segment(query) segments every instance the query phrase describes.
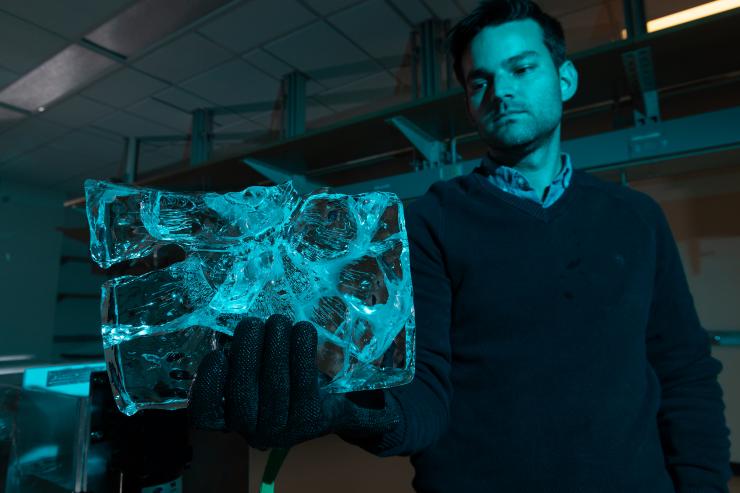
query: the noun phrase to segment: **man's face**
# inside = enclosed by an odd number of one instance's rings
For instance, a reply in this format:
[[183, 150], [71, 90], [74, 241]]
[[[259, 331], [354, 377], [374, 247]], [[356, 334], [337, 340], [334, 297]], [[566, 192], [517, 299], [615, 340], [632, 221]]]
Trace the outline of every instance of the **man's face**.
[[535, 146], [553, 133], [559, 126], [562, 114], [562, 102], [570, 98], [575, 91], [572, 80], [576, 70], [568, 60], [558, 71], [544, 42], [543, 32], [538, 24], [529, 18], [484, 28], [471, 42], [462, 59], [462, 66], [466, 81], [467, 109], [481, 136], [490, 148], [503, 150], [515, 148], [525, 149]]

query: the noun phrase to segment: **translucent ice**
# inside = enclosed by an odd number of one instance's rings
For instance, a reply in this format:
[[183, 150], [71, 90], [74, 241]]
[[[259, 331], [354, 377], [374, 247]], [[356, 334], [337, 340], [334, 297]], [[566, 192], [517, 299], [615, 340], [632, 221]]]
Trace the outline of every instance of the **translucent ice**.
[[129, 275], [112, 278], [103, 285], [101, 296], [102, 336], [108, 370], [119, 410], [129, 415], [146, 408], [174, 409], [186, 406], [188, 392], [201, 358], [211, 349], [226, 344], [242, 317], [268, 318], [272, 314], [286, 314], [295, 321], [312, 321], [319, 334], [317, 353], [322, 385], [330, 392], [344, 392], [394, 386], [409, 382], [413, 378], [415, 324], [408, 244], [402, 204], [396, 195], [382, 191], [349, 196], [320, 190], [301, 198], [290, 181], [274, 187], [255, 186], [233, 193], [176, 193], [90, 180], [85, 181], [91, 257], [103, 268], [153, 255], [157, 248], [175, 244], [187, 253], [184, 260], [139, 276]]

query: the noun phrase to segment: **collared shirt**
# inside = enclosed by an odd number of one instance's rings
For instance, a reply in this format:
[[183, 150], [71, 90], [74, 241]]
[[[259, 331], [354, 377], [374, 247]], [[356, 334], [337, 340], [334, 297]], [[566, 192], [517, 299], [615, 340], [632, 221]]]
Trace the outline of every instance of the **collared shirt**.
[[551, 185], [546, 188], [544, 194], [544, 199], [540, 198], [527, 179], [522, 173], [511, 167], [500, 165], [494, 162], [488, 154], [483, 158], [483, 165], [491, 171], [487, 178], [493, 185], [502, 190], [522, 198], [532, 200], [546, 208], [550, 207], [559, 199], [570, 184], [572, 172], [572, 166], [569, 153], [561, 152], [561, 169], [554, 179]]

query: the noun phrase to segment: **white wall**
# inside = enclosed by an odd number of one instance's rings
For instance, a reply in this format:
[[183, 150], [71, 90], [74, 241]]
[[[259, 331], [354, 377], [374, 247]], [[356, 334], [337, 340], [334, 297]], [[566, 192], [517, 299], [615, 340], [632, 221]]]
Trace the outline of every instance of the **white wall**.
[[46, 190], [4, 181], [0, 182], [0, 354], [33, 354], [43, 359], [49, 357], [57, 300], [57, 287], [61, 241], [61, 234], [56, 228], [64, 223], [63, 195]]
[[[672, 177], [656, 178], [635, 183], [633, 187], [650, 195], [660, 203], [667, 216], [680, 251], [690, 288], [700, 320], [706, 329], [712, 331], [740, 331], [740, 221], [737, 214], [740, 209], [740, 166], [704, 171]], [[731, 433], [731, 454], [733, 462], [740, 462], [740, 347], [714, 346], [712, 353], [724, 366], [719, 380], [724, 392], [725, 414]], [[713, 157], [707, 156], [708, 164]]]
[[[54, 342], [51, 353], [60, 359], [69, 359], [73, 354], [79, 358], [86, 355], [90, 357], [85, 359], [103, 359], [101, 332], [100, 301], [100, 288], [106, 278], [90, 259], [89, 241], [84, 242], [65, 236], [61, 245], [61, 254], [71, 260], [63, 262], [60, 267], [58, 286], [58, 293], [70, 293], [86, 295], [91, 297], [63, 297], [57, 305], [54, 327]], [[86, 230], [88, 227], [84, 209], [65, 209], [65, 227]]]

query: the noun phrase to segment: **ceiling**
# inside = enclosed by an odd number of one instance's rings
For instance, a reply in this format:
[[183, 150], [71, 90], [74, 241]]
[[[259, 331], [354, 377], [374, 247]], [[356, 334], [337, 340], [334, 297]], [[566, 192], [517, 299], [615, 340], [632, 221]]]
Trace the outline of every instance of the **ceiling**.
[[[275, 107], [284, 74], [297, 70], [307, 74], [307, 127], [311, 127], [361, 107], [375, 109], [404, 87], [403, 63], [413, 26], [433, 17], [455, 22], [477, 5], [477, 0], [70, 0], [3, 0], [0, 4], [0, 179], [25, 183], [64, 193], [68, 197], [80, 196], [85, 178], [107, 179], [118, 175], [126, 137], [188, 135], [193, 109], [245, 105], [238, 113], [220, 114], [215, 117], [215, 134], [259, 135], [277, 127]], [[615, 40], [623, 26], [621, 1], [553, 0], [538, 2], [564, 23], [570, 52]], [[183, 142], [144, 145], [139, 170], [144, 173], [186, 158], [190, 148]], [[57, 94], [41, 111], [31, 105], [35, 94]]]

